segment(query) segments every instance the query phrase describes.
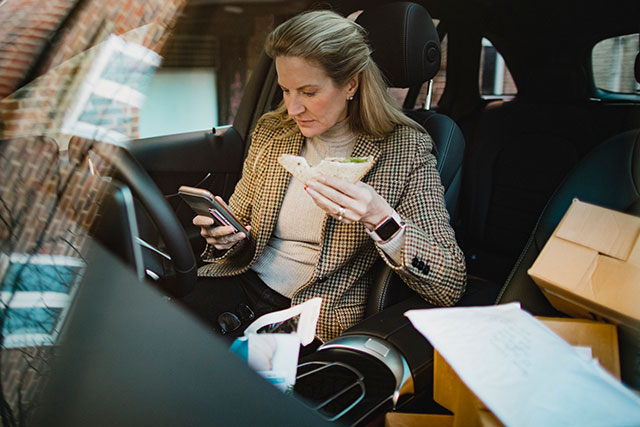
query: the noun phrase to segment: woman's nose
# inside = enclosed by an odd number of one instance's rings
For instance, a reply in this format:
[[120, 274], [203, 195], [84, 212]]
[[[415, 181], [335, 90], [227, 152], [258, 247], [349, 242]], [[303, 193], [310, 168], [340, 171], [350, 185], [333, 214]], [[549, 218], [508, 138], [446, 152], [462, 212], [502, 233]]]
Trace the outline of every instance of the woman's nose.
[[292, 116], [298, 115], [304, 112], [304, 106], [299, 97], [295, 95], [289, 95], [288, 100], [287, 104], [286, 102], [287, 110], [289, 115]]

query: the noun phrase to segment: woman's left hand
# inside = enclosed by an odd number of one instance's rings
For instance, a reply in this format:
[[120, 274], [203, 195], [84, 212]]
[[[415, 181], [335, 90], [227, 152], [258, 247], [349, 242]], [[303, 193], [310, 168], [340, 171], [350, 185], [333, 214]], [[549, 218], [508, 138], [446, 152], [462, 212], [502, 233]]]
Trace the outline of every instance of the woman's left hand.
[[316, 180], [312, 180], [307, 183], [306, 191], [318, 206], [334, 218], [345, 223], [361, 222], [368, 230], [373, 230], [379, 223], [393, 212], [392, 207], [369, 185], [360, 181], [355, 184], [350, 183], [341, 179], [329, 176], [322, 176]]

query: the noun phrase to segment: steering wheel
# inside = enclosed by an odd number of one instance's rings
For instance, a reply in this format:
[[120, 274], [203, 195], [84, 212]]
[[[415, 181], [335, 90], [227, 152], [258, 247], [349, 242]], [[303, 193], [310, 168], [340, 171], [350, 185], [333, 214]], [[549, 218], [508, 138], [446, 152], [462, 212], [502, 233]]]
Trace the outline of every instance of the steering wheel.
[[111, 159], [116, 174], [131, 190], [134, 195], [142, 204], [156, 226], [160, 235], [166, 246], [174, 268], [176, 276], [174, 280], [165, 280], [162, 284], [171, 295], [177, 297], [183, 296], [190, 292], [195, 286], [197, 275], [197, 268], [196, 259], [186, 234], [173, 210], [150, 176], [142, 166], [127, 150], [123, 149]]

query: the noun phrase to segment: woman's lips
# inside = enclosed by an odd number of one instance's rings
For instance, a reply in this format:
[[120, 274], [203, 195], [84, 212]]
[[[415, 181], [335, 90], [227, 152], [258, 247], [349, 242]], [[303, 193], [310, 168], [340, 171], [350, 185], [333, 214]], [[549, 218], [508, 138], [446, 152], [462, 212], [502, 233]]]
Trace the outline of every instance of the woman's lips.
[[297, 122], [299, 126], [308, 126], [314, 121], [312, 120], [306, 120], [296, 119]]

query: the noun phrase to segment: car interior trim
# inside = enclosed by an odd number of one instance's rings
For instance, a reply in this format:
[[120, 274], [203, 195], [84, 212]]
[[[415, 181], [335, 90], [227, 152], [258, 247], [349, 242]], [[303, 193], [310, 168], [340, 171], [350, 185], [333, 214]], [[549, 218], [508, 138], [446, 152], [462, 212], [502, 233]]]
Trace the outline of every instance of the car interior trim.
[[367, 354], [377, 359], [387, 366], [394, 376], [396, 383], [396, 387], [394, 391], [392, 401], [395, 409], [399, 400], [402, 395], [414, 393], [414, 387], [412, 374], [408, 364], [402, 354], [392, 347], [386, 342], [376, 337], [361, 335], [349, 335], [339, 337], [319, 347], [318, 352], [327, 349], [336, 348], [353, 350]]

